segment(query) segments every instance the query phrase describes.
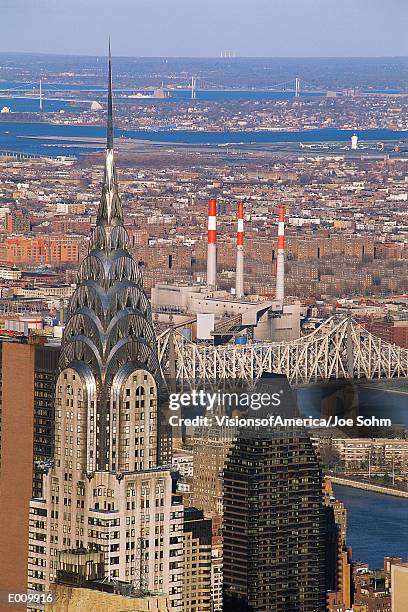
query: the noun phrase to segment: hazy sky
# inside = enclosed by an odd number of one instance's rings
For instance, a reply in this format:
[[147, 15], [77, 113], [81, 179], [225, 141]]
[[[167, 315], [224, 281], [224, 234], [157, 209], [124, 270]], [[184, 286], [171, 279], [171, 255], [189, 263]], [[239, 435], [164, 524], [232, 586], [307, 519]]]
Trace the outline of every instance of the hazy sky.
[[105, 54], [107, 36], [111, 35], [114, 55], [145, 56], [219, 56], [223, 49], [232, 49], [240, 56], [359, 56], [408, 55], [408, 0], [0, 0], [0, 51], [48, 52], [97, 55]]

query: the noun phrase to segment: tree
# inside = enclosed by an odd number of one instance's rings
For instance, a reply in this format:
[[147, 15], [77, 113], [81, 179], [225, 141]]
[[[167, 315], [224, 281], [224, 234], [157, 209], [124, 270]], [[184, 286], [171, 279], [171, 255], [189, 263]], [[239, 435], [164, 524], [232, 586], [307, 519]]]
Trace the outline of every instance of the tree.
[[329, 443], [323, 444], [320, 448], [320, 457], [322, 465], [330, 470], [334, 468], [334, 467], [342, 462], [341, 456], [339, 452], [333, 444], [331, 440]]

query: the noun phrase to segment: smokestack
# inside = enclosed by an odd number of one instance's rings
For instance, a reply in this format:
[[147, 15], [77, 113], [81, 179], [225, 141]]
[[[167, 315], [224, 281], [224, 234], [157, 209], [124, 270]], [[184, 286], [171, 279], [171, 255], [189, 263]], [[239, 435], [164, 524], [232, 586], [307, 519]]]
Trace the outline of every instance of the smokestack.
[[216, 208], [217, 204], [215, 199], [210, 199], [208, 203], [208, 240], [207, 263], [207, 286], [214, 289], [216, 288], [216, 223]]
[[244, 295], [244, 205], [241, 201], [238, 205], [238, 215], [237, 238], [237, 245], [236, 268], [236, 294], [237, 298], [242, 298]]
[[280, 204], [279, 207], [278, 238], [277, 260], [276, 275], [276, 289], [275, 298], [280, 302], [283, 308], [284, 296], [284, 267], [285, 263], [284, 244], [285, 215], [284, 205]]

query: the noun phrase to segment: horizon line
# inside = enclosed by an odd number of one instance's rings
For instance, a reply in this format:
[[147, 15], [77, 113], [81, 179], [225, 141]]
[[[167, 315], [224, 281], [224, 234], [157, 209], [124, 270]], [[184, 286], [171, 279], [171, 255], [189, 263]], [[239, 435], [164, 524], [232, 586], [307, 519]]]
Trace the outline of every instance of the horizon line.
[[[331, 60], [364, 59], [408, 59], [408, 55], [397, 55], [393, 54], [387, 55], [307, 55], [303, 56], [299, 55], [236, 55], [232, 57], [224, 57], [220, 55], [174, 55], [113, 55], [117, 59], [180, 59], [203, 60], [212, 60], [216, 59], [223, 60], [238, 60], [242, 59], [261, 60], [284, 59], [290, 60], [327, 59]], [[67, 57], [100, 58], [106, 58], [106, 54], [93, 54], [58, 52], [30, 51], [20, 51], [0, 50], [0, 55], [23, 55]]]

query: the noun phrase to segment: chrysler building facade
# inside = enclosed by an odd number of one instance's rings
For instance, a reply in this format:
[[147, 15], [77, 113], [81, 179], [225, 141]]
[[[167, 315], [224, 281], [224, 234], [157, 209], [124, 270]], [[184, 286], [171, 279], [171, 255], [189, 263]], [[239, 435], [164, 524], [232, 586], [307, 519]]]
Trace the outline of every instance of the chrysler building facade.
[[55, 450], [53, 462], [44, 476], [43, 499], [33, 499], [30, 505], [30, 530], [28, 580], [29, 589], [47, 591], [56, 578], [59, 552], [69, 550], [97, 551], [104, 554], [105, 580], [129, 582], [142, 591], [168, 594], [171, 610], [181, 610], [183, 507], [172, 502], [172, 484], [169, 467], [159, 465], [158, 402], [163, 386], [149, 302], [143, 290], [141, 272], [128, 250], [128, 237], [124, 225], [114, 161], [113, 141], [111, 61], [109, 56], [108, 124], [104, 180], [96, 225], [91, 235], [89, 253], [80, 266], [77, 287], [70, 301], [67, 323], [64, 331], [55, 394]]

